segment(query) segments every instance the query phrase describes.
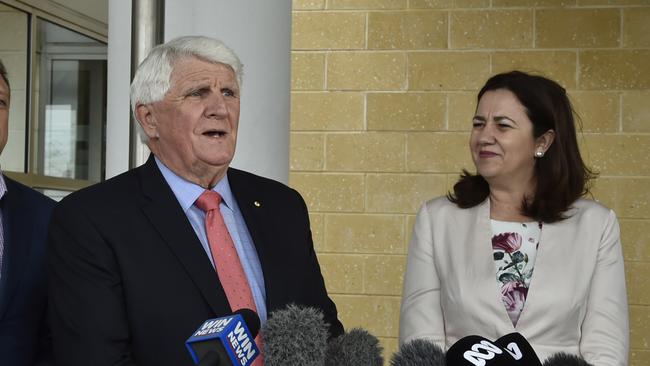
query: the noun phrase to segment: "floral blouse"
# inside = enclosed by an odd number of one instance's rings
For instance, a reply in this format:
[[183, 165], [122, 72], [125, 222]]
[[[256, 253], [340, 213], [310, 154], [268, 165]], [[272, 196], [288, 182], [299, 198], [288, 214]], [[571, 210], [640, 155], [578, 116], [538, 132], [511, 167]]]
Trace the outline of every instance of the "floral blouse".
[[542, 226], [542, 222], [511, 222], [491, 220], [493, 257], [496, 271], [496, 279], [501, 290], [502, 299], [512, 323], [516, 326], [525, 303], [533, 272]]

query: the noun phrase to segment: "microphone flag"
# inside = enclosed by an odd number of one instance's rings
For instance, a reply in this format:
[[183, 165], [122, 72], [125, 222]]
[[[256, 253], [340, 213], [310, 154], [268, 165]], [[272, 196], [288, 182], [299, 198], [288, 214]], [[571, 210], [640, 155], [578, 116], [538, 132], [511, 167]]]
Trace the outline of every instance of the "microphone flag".
[[205, 321], [192, 335], [186, 342], [186, 346], [196, 365], [207, 354], [212, 351], [217, 353], [221, 360], [230, 360], [232, 365], [245, 366], [252, 365], [253, 361], [260, 355], [260, 351], [256, 345], [254, 339], [242, 315], [236, 314]]

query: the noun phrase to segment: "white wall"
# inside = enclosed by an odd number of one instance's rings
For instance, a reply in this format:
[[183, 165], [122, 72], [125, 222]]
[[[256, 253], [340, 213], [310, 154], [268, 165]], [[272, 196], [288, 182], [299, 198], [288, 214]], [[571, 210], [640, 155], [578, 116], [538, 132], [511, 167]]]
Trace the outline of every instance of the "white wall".
[[[244, 77], [238, 145], [232, 166], [284, 182], [288, 182], [289, 159], [290, 66], [291, 0], [166, 0], [165, 40], [169, 40], [182, 35], [205, 35], [221, 39], [236, 52], [244, 64]], [[128, 166], [128, 95], [130, 32], [130, 2], [109, 1], [109, 10], [107, 163], [107, 178], [126, 170]]]

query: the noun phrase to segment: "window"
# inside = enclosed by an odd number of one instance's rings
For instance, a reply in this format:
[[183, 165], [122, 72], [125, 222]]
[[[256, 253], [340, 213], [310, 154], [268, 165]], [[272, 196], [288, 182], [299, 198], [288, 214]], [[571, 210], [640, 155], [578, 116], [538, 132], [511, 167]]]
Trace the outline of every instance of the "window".
[[40, 190], [57, 200], [76, 189], [104, 180], [105, 152], [107, 47], [105, 43], [46, 19], [26, 9], [17, 9], [0, 2], [0, 21], [5, 29], [0, 37], [0, 56], [9, 72], [11, 87], [11, 101], [8, 144], [0, 157], [0, 164], [4, 173]]

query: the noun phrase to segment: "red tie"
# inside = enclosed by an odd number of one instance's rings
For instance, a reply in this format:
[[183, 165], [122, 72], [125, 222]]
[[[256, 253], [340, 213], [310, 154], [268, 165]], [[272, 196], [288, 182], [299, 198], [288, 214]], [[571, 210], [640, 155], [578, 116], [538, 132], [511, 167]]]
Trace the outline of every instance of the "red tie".
[[[195, 205], [206, 213], [205, 222], [205, 227], [212, 257], [220, 281], [232, 310], [235, 311], [242, 308], [247, 308], [257, 312], [256, 307], [249, 284], [232, 239], [220, 211], [219, 205], [222, 199], [218, 192], [207, 190], [196, 200]], [[263, 365], [262, 357], [258, 357], [253, 364], [253, 366]], [[259, 333], [255, 340], [261, 351], [262, 349], [262, 343]]]

